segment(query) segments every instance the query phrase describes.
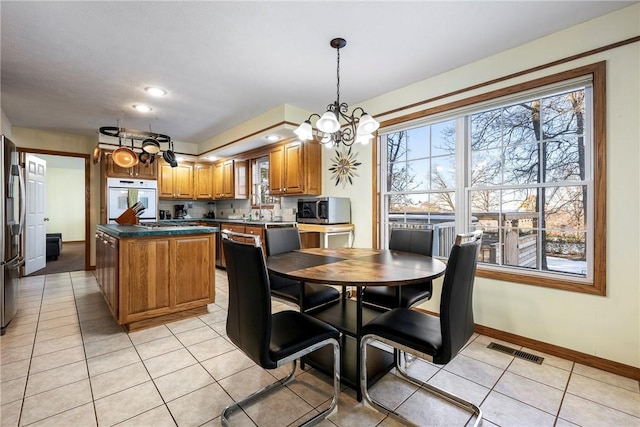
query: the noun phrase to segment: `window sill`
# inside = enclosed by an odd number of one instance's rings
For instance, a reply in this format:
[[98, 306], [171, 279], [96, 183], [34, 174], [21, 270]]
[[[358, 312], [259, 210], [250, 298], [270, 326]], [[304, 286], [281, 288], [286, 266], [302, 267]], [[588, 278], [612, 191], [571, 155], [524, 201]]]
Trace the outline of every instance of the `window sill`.
[[522, 273], [518, 272], [499, 270], [494, 268], [478, 265], [476, 273], [476, 276], [490, 279], [550, 288], [568, 291], [584, 293], [593, 295], [606, 296], [604, 283], [600, 286], [596, 286], [594, 282], [586, 279], [575, 279], [556, 277], [550, 275], [527, 271]]

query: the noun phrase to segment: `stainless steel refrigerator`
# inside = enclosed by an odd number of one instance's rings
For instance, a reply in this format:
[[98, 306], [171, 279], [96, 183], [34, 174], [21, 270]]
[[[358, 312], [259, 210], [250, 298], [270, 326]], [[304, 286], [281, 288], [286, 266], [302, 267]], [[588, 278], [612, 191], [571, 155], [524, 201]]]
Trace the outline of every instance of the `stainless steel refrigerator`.
[[19, 166], [17, 147], [9, 139], [1, 135], [0, 165], [1, 169], [2, 185], [0, 189], [0, 199], [3, 203], [0, 215], [0, 222], [2, 226], [0, 230], [0, 242], [2, 242], [2, 252], [0, 260], [3, 272], [0, 290], [0, 306], [1, 334], [4, 335], [5, 329], [17, 312], [17, 303], [19, 275], [19, 267], [24, 264], [24, 259], [19, 256], [19, 245], [25, 222], [25, 185], [22, 171]]

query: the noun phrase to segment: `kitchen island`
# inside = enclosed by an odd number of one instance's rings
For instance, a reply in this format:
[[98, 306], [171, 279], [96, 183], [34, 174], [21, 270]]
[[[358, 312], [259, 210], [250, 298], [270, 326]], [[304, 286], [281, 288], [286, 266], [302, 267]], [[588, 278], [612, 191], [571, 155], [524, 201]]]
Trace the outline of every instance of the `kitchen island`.
[[186, 317], [207, 313], [207, 305], [215, 301], [215, 255], [217, 226], [177, 226], [173, 225], [150, 227], [142, 225], [97, 225], [96, 238], [96, 276], [106, 301], [115, 319], [129, 331], [153, 326]]

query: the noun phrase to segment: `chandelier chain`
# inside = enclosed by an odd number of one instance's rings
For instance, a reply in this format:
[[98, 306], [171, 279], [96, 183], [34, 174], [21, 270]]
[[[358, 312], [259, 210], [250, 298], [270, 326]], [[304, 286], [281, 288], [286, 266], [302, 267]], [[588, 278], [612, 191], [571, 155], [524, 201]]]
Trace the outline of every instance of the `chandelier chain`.
[[340, 48], [337, 48], [337, 105], [339, 108], [340, 102]]

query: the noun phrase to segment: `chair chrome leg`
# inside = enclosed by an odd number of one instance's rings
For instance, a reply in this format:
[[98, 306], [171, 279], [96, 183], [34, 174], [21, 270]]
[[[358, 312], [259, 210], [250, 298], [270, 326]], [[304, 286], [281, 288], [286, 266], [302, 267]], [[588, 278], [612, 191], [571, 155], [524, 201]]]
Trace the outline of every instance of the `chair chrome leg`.
[[292, 362], [292, 369], [286, 378], [277, 381], [259, 390], [244, 398], [225, 407], [221, 414], [221, 424], [226, 427], [230, 426], [229, 417], [237, 409], [250, 403], [256, 400], [264, 395], [284, 386], [294, 379], [296, 367], [296, 360], [303, 356], [317, 349], [327, 345], [332, 345], [334, 349], [334, 394], [330, 407], [321, 412], [301, 426], [311, 426], [319, 422], [335, 411], [337, 406], [340, 390], [340, 346], [338, 340], [332, 338], [319, 343], [300, 352], [292, 355], [287, 358], [280, 361], [283, 365], [289, 362]]
[[277, 388], [284, 386], [294, 378], [296, 367], [296, 363], [295, 359], [292, 363], [292, 369], [286, 378], [279, 380], [264, 387], [249, 395], [244, 398], [225, 407], [221, 415], [221, 424], [224, 426], [230, 426], [229, 421], [229, 416], [240, 407], [255, 400], [262, 395], [268, 393]]
[[[373, 400], [369, 394], [367, 384], [366, 359], [366, 349], [368, 344], [372, 341], [379, 341], [387, 344], [404, 352], [420, 357], [420, 353], [412, 352], [410, 348], [401, 345], [392, 341], [373, 335], [366, 335], [362, 338], [360, 347], [361, 357], [360, 384], [363, 399], [369, 405], [382, 412], [388, 412], [391, 417], [406, 425], [417, 426], [394, 410], [385, 406], [382, 404]], [[451, 393], [415, 378], [408, 375], [404, 366], [398, 370], [402, 377], [418, 386], [425, 388], [430, 392], [467, 411], [473, 413], [476, 417], [473, 427], [478, 427], [482, 420], [482, 411], [478, 406]], [[401, 365], [398, 361], [397, 368]]]
[[416, 356], [407, 352], [403, 351], [397, 350], [398, 356], [396, 359], [395, 364], [396, 370], [406, 377], [411, 378], [407, 373], [407, 369], [416, 358]]

